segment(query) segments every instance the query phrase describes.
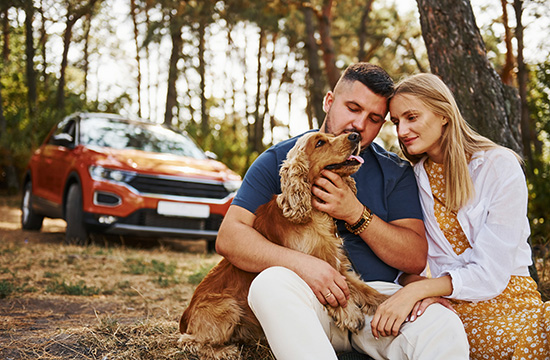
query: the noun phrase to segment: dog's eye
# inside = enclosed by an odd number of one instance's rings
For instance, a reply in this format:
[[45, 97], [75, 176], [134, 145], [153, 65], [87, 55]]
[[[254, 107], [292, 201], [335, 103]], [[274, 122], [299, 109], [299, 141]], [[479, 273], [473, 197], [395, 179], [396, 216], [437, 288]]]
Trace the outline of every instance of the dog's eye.
[[326, 143], [324, 140], [318, 140], [318, 141], [315, 146], [316, 148], [322, 146]]

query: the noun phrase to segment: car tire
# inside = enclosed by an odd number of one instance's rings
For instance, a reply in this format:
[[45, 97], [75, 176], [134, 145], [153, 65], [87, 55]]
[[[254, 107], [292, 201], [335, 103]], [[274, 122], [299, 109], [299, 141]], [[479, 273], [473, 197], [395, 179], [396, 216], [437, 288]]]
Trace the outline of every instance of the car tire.
[[68, 244], [85, 245], [88, 243], [89, 233], [84, 223], [83, 214], [83, 208], [82, 197], [79, 185], [77, 184], [72, 184], [68, 190], [65, 211], [66, 211], [65, 218], [67, 225], [65, 242]]
[[35, 213], [33, 209], [32, 198], [32, 181], [25, 182], [23, 193], [21, 207], [22, 212], [21, 219], [21, 224], [23, 229], [28, 230], [40, 230], [42, 226], [44, 217]]
[[206, 246], [208, 254], [209, 253], [216, 253], [216, 245], [215, 247], [216, 241], [214, 240], [207, 240]]

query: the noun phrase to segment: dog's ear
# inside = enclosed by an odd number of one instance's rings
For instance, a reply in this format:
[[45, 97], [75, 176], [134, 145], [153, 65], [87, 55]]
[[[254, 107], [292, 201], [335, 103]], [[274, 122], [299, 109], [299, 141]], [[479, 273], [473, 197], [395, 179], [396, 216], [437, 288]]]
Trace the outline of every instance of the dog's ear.
[[311, 200], [311, 185], [308, 180], [309, 167], [309, 163], [306, 152], [306, 141], [300, 141], [287, 153], [287, 159], [284, 161], [280, 171], [282, 192], [277, 198], [277, 203], [279, 207], [283, 211], [283, 215], [293, 223], [305, 223], [310, 217], [310, 213], [312, 209]]

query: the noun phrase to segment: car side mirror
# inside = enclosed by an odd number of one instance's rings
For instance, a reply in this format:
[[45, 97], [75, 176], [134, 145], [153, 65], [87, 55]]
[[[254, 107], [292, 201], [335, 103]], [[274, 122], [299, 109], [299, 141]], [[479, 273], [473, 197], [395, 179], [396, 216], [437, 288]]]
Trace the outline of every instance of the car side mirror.
[[74, 138], [70, 135], [66, 133], [60, 133], [62, 134], [58, 134], [54, 135], [53, 140], [53, 144], [69, 148], [74, 148]]
[[205, 153], [207, 157], [208, 158], [212, 160], [218, 160], [218, 156], [214, 153], [210, 151], [205, 151]]

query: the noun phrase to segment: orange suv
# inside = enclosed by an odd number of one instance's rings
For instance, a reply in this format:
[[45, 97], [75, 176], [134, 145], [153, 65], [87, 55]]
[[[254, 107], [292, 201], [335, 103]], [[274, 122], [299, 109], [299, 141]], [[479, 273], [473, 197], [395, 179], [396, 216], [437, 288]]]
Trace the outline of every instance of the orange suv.
[[96, 113], [78, 113], [67, 117], [54, 127], [41, 146], [33, 153], [24, 178], [22, 204], [22, 228], [29, 230], [40, 230], [44, 217], [66, 219], [66, 241], [85, 245], [91, 232], [150, 237], [170, 236], [207, 239], [212, 250], [219, 226], [241, 182], [241, 177], [200, 149], [187, 135], [153, 123], [131, 120], [117, 115]]

